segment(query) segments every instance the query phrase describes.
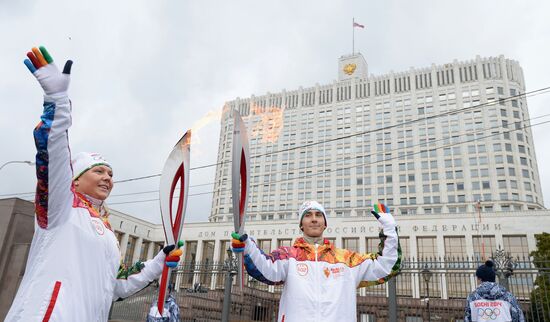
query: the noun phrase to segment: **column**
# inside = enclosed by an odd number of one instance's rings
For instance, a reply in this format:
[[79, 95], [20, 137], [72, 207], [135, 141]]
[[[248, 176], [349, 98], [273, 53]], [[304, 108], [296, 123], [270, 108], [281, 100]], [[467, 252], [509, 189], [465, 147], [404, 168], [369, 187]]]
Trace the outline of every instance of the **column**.
[[271, 247], [270, 252], [274, 250], [275, 248], [276, 250], [277, 244], [277, 239], [278, 238], [274, 237], [271, 240]]
[[472, 234], [470, 233], [466, 233], [465, 235], [466, 253], [469, 258], [473, 258], [474, 254], [473, 239]]
[[120, 249], [121, 259], [124, 259], [125, 257], [129, 235], [128, 233], [123, 233], [120, 244]]
[[152, 259], [152, 258], [157, 255], [154, 253], [155, 245], [155, 244], [152, 240], [149, 245], [146, 258], [148, 259], [146, 260]]
[[361, 236], [360, 238], [359, 236], [359, 252], [362, 253], [366, 253], [369, 251], [366, 248], [366, 238], [365, 236]]
[[342, 238], [341, 236], [335, 236], [335, 242], [334, 242], [336, 247], [338, 248], [342, 248], [343, 247], [343, 243]]
[[223, 258], [220, 258], [220, 253], [221, 241], [218, 239], [215, 240], [213, 259], [213, 264], [217, 264], [220, 269], [216, 271], [212, 270], [212, 276], [210, 288], [212, 290], [216, 289], [217, 281], [218, 276], [224, 272], [221, 269], [223, 262]]
[[[195, 266], [193, 269], [194, 272], [200, 270], [200, 266], [202, 263], [203, 242], [205, 240], [200, 239], [198, 240], [197, 241], [197, 249]], [[200, 274], [194, 274], [193, 272], [193, 283], [192, 287], [193, 287], [195, 283], [199, 283], [200, 281]]]
[[132, 263], [136, 263], [139, 259], [140, 254], [143, 243], [143, 239], [142, 237], [138, 237], [136, 244], [134, 248], [134, 252], [132, 256]]

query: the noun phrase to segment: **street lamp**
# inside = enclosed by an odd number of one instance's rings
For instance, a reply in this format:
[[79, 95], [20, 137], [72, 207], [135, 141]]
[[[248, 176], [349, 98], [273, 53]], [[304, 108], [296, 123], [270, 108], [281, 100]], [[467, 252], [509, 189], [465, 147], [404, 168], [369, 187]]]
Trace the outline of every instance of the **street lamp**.
[[34, 165], [35, 163], [36, 162], [28, 161], [9, 161], [5, 163], [0, 166], [0, 170], [2, 170], [2, 168], [9, 164], [17, 163], [28, 164], [30, 166]]
[[427, 312], [428, 318], [428, 322], [432, 321], [431, 320], [430, 313], [429, 301], [430, 297], [429, 292], [429, 283], [431, 278], [433, 274], [428, 268], [426, 264], [421, 272], [421, 274], [426, 284], [426, 293], [427, 295], [426, 300]]

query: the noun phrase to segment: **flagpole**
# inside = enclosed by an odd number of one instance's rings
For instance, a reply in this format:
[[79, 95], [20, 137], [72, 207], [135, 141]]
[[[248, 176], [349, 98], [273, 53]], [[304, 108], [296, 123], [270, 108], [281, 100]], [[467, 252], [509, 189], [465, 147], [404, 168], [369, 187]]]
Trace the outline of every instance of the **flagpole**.
[[352, 55], [354, 55], [354, 33], [355, 27], [354, 16], [352, 19]]

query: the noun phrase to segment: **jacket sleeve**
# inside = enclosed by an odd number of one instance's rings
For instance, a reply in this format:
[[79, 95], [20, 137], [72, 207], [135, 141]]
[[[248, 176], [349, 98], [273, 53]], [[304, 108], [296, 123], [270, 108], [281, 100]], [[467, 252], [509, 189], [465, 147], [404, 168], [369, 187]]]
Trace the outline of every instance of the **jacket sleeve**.
[[33, 133], [37, 151], [36, 158], [36, 165], [37, 185], [35, 197], [35, 203], [36, 221], [41, 229], [51, 229], [65, 222], [70, 213], [73, 199], [72, 186], [72, 171], [70, 161], [70, 153], [68, 141], [68, 130], [71, 125], [71, 104], [66, 94], [44, 96], [44, 110], [39, 123], [35, 128]]
[[467, 299], [464, 311], [464, 322], [472, 322], [471, 311], [470, 304], [473, 299], [472, 296], [472, 294], [470, 294]]
[[385, 283], [392, 277], [396, 275], [400, 270], [401, 260], [401, 250], [398, 237], [397, 230], [394, 224], [389, 224], [383, 227], [383, 235], [381, 243], [381, 251], [377, 254], [369, 256], [352, 270], [355, 272], [356, 281], [358, 281], [358, 287], [362, 287], [367, 286]]
[[288, 251], [286, 248], [282, 247], [274, 251], [269, 254], [265, 254], [257, 245], [255, 241], [251, 236], [245, 241], [244, 260], [244, 264], [249, 275], [262, 282], [271, 285], [281, 284], [285, 281], [288, 271]]
[[113, 300], [116, 300], [120, 298], [125, 298], [135, 293], [144, 288], [155, 279], [159, 278], [164, 267], [165, 258], [166, 256], [162, 250], [154, 257], [154, 258], [143, 263], [141, 262], [136, 263], [135, 265], [128, 269], [123, 267], [119, 270], [114, 289]]

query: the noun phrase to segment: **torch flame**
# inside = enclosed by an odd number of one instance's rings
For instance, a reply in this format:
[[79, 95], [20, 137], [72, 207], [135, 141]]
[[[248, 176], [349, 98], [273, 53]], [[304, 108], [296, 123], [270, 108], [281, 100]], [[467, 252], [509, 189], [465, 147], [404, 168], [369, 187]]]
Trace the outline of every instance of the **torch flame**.
[[256, 137], [261, 136], [262, 140], [262, 143], [273, 143], [277, 142], [283, 127], [283, 117], [284, 107], [275, 107], [275, 106], [264, 108], [255, 104], [251, 104], [251, 108], [252, 114], [258, 115], [262, 118], [255, 124], [252, 130], [252, 138]]
[[205, 116], [198, 120], [192, 125], [191, 130], [194, 134], [191, 139], [191, 143], [192, 142], [194, 146], [201, 143], [200, 137], [197, 134], [199, 130], [206, 126], [210, 123], [214, 121], [219, 121], [222, 114], [222, 109], [217, 109], [219, 110], [211, 110], [207, 112]]
[[192, 140], [192, 130], [188, 130], [186, 134], [188, 134], [185, 138], [184, 142], [182, 142], [182, 146], [184, 146], [185, 147], [190, 145]]

